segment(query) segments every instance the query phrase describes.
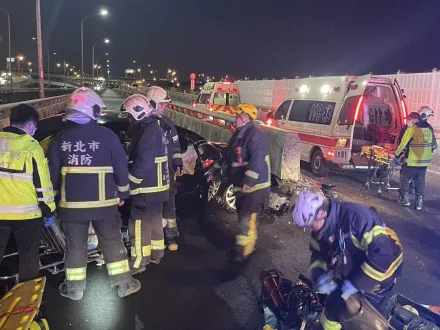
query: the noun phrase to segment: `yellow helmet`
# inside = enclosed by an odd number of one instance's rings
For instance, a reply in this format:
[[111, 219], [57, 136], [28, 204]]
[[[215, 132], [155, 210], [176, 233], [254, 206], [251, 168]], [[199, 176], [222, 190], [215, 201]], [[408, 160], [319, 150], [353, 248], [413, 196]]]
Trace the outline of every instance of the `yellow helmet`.
[[237, 115], [246, 114], [253, 120], [256, 120], [257, 118], [258, 111], [255, 105], [247, 103], [242, 103], [244, 104], [240, 104], [237, 109], [236, 112]]

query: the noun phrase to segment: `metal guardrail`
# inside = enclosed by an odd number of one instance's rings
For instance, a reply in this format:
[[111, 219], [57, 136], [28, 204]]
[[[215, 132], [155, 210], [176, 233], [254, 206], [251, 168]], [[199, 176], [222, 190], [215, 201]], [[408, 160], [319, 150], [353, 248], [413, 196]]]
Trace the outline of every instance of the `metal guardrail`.
[[[22, 92], [38, 92], [39, 90], [39, 88], [14, 88], [13, 91], [13, 93]], [[45, 88], [45, 91], [54, 91], [52, 92], [61, 91], [69, 91], [73, 89], [73, 87], [68, 87], [66, 88]], [[10, 89], [0, 89], [0, 93], [7, 94], [11, 93], [10, 92]]]
[[34, 106], [38, 111], [41, 120], [42, 119], [54, 115], [65, 109], [66, 103], [71, 95], [63, 95], [59, 96], [41, 99], [37, 99], [33, 100], [14, 103], [4, 104], [6, 105], [0, 105], [0, 128], [5, 127], [9, 125], [10, 110], [14, 107], [20, 104], [28, 104]]

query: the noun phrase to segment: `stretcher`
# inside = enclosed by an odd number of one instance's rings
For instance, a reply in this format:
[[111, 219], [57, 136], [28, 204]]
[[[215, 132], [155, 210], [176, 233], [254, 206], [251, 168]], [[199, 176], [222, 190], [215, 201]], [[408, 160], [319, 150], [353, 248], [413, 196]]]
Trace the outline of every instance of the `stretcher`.
[[[53, 224], [47, 228], [43, 227], [41, 234], [40, 245], [40, 270], [46, 270], [52, 274], [57, 274], [64, 271], [64, 257], [66, 246], [65, 238], [58, 220], [55, 220]], [[99, 247], [88, 249], [88, 263], [96, 261], [99, 265], [103, 265], [103, 257]], [[5, 280], [14, 279], [16, 284], [18, 282], [18, 273], [4, 276], [0, 276], [0, 280]], [[18, 255], [18, 252], [14, 252], [4, 256], [4, 258], [10, 258]]]
[[22, 283], [17, 284], [9, 291], [5, 295], [0, 301], [0, 330], [49, 330], [49, 326], [46, 319], [41, 317], [40, 309], [44, 292], [46, 282], [46, 278], [42, 277], [37, 279]]
[[367, 178], [366, 183], [366, 189], [368, 190], [372, 184], [378, 185], [378, 194], [382, 194], [383, 190], [387, 191], [392, 190], [397, 190], [401, 187], [392, 187], [390, 181], [394, 174], [401, 166], [393, 164], [394, 155], [391, 151], [382, 147], [378, 146], [363, 146], [361, 152], [361, 157], [365, 157], [368, 161], [368, 165], [366, 174]]

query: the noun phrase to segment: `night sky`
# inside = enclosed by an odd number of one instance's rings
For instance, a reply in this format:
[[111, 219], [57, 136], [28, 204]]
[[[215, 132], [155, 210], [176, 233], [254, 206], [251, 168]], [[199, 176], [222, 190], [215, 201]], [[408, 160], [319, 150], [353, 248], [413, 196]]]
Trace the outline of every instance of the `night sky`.
[[[51, 53], [57, 52], [57, 61], [65, 59], [80, 69], [80, 23], [82, 18], [97, 12], [104, 6], [111, 14], [106, 18], [95, 17], [85, 22], [85, 71], [91, 72], [92, 46], [96, 42], [96, 56], [102, 61], [108, 51], [113, 76], [122, 76], [125, 68], [133, 67], [133, 59], [145, 68], [150, 64], [162, 73], [168, 68], [176, 69], [181, 77], [186, 77], [191, 71], [219, 76], [230, 75], [236, 77], [278, 78], [311, 75], [356, 74], [372, 72], [380, 74], [395, 72], [399, 69], [406, 72], [430, 71], [435, 67], [440, 68], [440, 0], [269, 0], [225, 0], [219, 1], [191, 0], [41, 0], [42, 8], [43, 42], [49, 44]], [[36, 47], [32, 37], [36, 35], [35, 0], [0, 0], [0, 6], [10, 12], [12, 24], [12, 55], [23, 54], [27, 60], [36, 63]], [[8, 52], [6, 16], [0, 12], [0, 57], [3, 65]], [[103, 38], [111, 38], [111, 45], [100, 44]]]

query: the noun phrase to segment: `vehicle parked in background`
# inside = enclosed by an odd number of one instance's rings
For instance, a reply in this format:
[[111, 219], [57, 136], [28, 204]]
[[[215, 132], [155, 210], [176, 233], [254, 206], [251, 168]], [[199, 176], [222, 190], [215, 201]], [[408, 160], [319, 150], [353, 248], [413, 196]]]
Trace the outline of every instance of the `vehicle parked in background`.
[[192, 104], [192, 105], [196, 107], [200, 106], [206, 110], [224, 112], [229, 113], [234, 115], [237, 107], [240, 103], [240, 93], [238, 85], [234, 83], [228, 82], [209, 82], [204, 85], [201, 90], [197, 98]]
[[331, 167], [346, 169], [366, 169], [368, 165], [366, 159], [361, 157], [361, 150], [363, 146], [376, 145], [392, 151], [398, 147], [397, 141], [400, 131], [406, 124], [407, 110], [403, 93], [396, 80], [366, 75], [365, 76], [315, 77], [299, 79], [293, 92], [289, 94], [275, 112], [266, 118], [266, 124], [297, 132], [301, 141], [301, 160], [310, 163], [311, 171], [317, 176], [324, 176]]

